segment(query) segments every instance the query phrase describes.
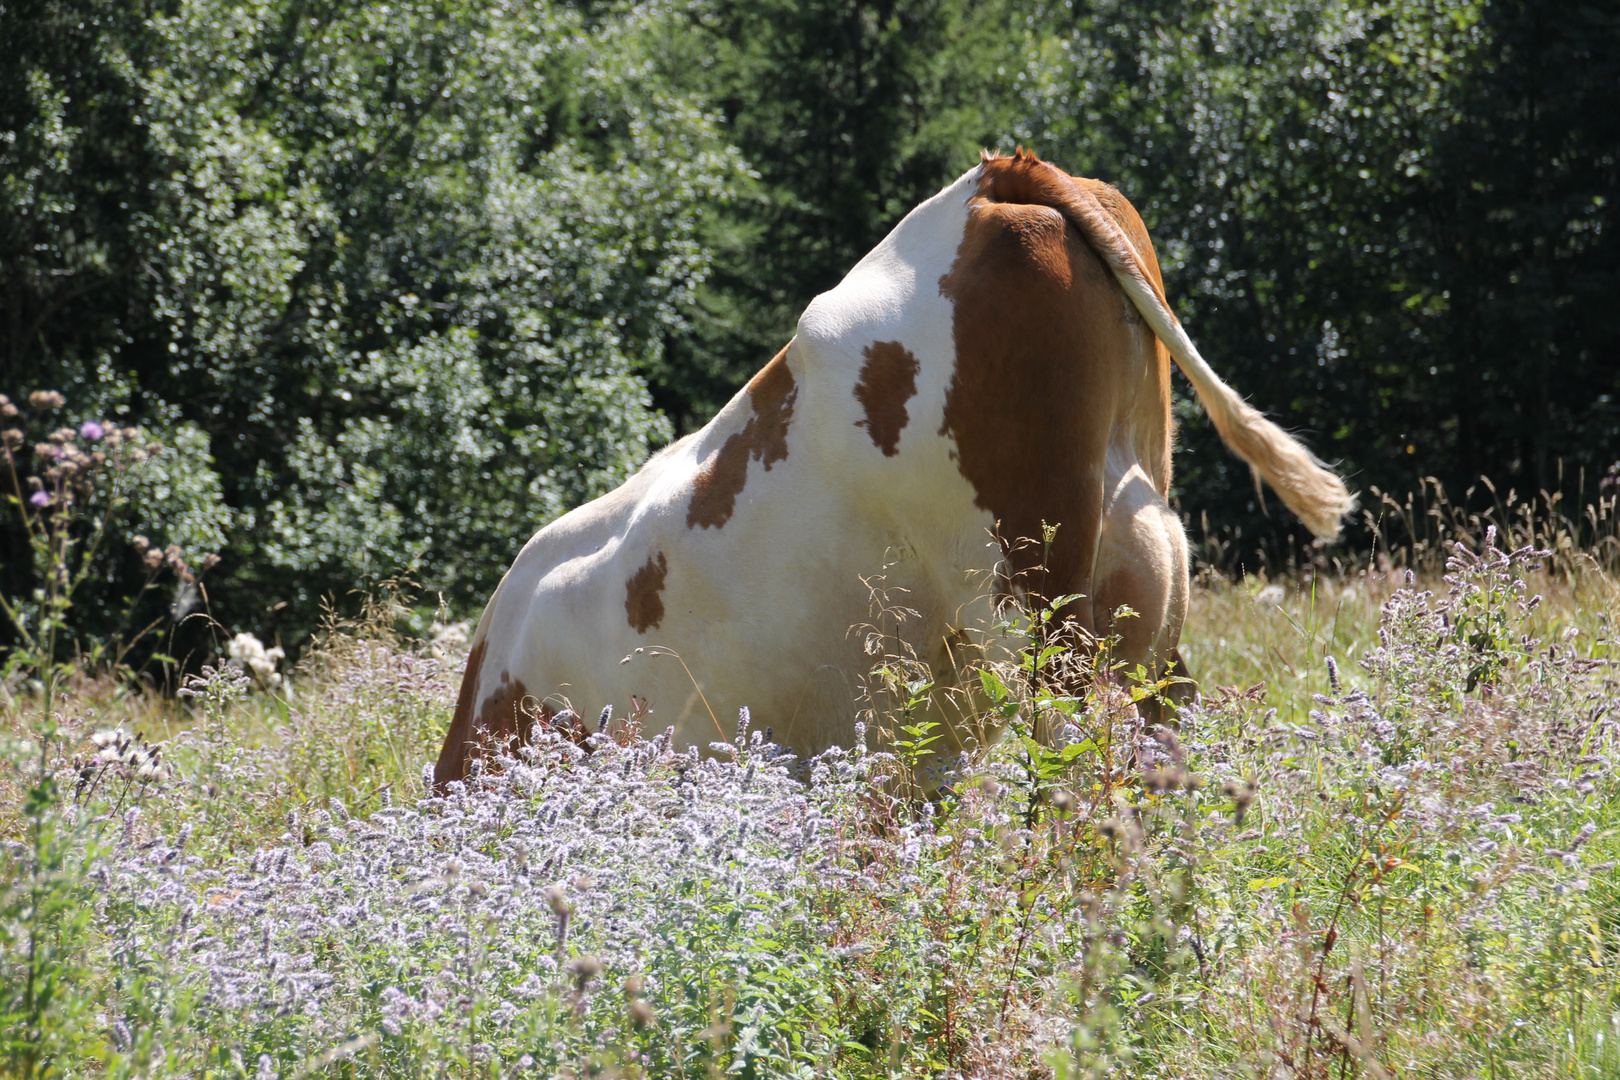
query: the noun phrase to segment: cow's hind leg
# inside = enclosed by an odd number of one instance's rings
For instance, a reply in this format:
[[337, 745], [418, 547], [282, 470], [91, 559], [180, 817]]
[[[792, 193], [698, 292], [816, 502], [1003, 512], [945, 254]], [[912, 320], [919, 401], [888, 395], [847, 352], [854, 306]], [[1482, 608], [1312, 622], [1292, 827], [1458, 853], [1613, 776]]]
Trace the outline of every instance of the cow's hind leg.
[[[1157, 681], [1180, 662], [1176, 649], [1188, 604], [1188, 554], [1181, 522], [1139, 466], [1133, 463], [1111, 476], [1094, 579], [1093, 618], [1100, 634], [1113, 638], [1112, 659], [1125, 662], [1121, 675], [1131, 677], [1139, 666], [1150, 680]], [[1145, 707], [1149, 714], [1158, 710], [1157, 702]], [[1168, 695], [1174, 701], [1185, 693]]]

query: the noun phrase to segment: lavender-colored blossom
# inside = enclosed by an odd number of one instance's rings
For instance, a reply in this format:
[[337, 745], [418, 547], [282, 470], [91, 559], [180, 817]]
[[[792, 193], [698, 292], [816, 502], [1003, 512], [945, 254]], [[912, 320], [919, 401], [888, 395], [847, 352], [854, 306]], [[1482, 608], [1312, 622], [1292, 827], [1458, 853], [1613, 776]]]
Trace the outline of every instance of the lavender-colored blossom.
[[30, 497], [29, 501], [32, 506], [39, 508], [44, 508], [50, 506], [53, 501], [53, 497], [47, 492], [42, 490], [34, 492]]
[[92, 442], [101, 440], [105, 434], [105, 428], [100, 422], [89, 420], [80, 425], [79, 432], [80, 437]]

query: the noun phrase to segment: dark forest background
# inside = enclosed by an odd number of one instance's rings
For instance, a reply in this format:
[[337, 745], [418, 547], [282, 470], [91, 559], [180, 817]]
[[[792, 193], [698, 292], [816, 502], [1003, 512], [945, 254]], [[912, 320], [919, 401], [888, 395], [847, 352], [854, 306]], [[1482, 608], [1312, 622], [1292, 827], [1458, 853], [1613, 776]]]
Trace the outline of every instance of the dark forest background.
[[[795, 318], [917, 202], [975, 163], [979, 149], [1027, 145], [1070, 171], [1110, 180], [1136, 202], [1154, 235], [1172, 299], [1204, 354], [1234, 386], [1344, 469], [1356, 489], [1404, 493], [1432, 474], [1457, 497], [1484, 474], [1502, 491], [1563, 491], [1567, 506], [1593, 496], [1620, 445], [1620, 5], [1516, 0], [1003, 2], [999, 0], [698, 0], [606, 4], [483, 0], [0, 0], [0, 391], [64, 390], [70, 417], [136, 420], [178, 449], [125, 531], [224, 558], [208, 579], [212, 613], [226, 626], [296, 643], [315, 623], [319, 602], [402, 572], [472, 616], [536, 526], [622, 482], [655, 447], [701, 423], [790, 336]], [[1287, 560], [1306, 538], [1281, 508], [1258, 501], [1248, 474], [1184, 396], [1176, 498], [1195, 536], [1221, 536], [1238, 561]], [[90, 618], [140, 574], [135, 555], [116, 545], [86, 603]], [[18, 596], [37, 572], [10, 534], [0, 586]]]

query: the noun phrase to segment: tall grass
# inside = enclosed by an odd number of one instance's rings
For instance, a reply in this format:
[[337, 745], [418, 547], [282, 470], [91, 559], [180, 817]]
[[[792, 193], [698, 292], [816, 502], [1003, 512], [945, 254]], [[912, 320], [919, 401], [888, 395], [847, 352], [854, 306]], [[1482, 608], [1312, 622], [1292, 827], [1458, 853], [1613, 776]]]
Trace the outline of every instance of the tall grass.
[[979, 704], [1010, 724], [1004, 740], [956, 763], [936, 799], [915, 798], [909, 776], [930, 764], [932, 733], [898, 702], [869, 722], [892, 736], [798, 763], [752, 718], [703, 753], [606, 715], [583, 745], [549, 732], [439, 797], [424, 786], [460, 670], [457, 652], [400, 635], [401, 609], [383, 599], [357, 621], [335, 622], [282, 684], [223, 663], [169, 704], [88, 676], [60, 684], [57, 748], [42, 758], [26, 696], [10, 706], [0, 885], [0, 1007], [9, 1070], [22, 1075], [825, 1076], [1620, 1076], [1620, 781], [1616, 781], [1616, 585], [1610, 504], [1561, 533], [1508, 503], [1492, 517], [1387, 512], [1370, 559], [1269, 580], [1201, 574], [1183, 650], [1204, 691], [1167, 729], [1140, 720], [1128, 681], [1053, 682], [1005, 667], [981, 673]]

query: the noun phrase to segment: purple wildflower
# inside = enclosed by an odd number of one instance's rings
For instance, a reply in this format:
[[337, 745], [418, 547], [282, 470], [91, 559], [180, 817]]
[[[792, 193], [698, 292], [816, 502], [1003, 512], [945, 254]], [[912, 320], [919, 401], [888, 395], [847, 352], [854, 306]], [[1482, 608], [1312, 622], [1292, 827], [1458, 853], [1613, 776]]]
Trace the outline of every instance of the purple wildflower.
[[42, 490], [36, 492], [31, 495], [29, 500], [30, 504], [41, 509], [48, 506], [52, 503], [52, 496], [47, 492]]
[[88, 441], [97, 441], [104, 437], [105, 427], [97, 421], [90, 420], [84, 422], [79, 429], [80, 436]]

